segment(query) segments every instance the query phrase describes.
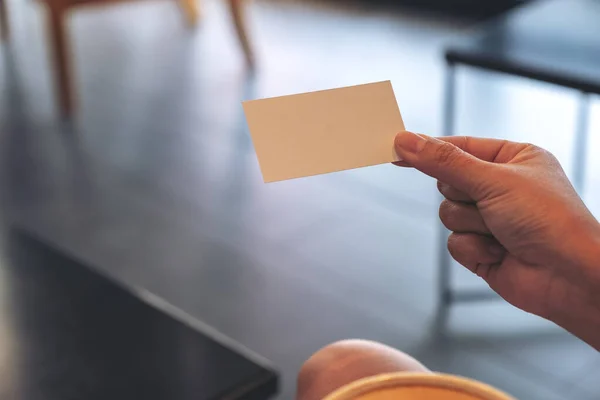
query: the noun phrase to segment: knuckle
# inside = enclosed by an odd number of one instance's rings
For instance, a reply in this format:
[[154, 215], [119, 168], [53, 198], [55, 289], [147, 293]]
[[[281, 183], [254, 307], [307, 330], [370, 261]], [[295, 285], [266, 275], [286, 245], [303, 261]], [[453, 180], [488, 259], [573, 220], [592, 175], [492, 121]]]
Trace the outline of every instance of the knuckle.
[[453, 230], [455, 217], [454, 206], [451, 202], [447, 200], [443, 200], [440, 205], [439, 210], [439, 217], [442, 222], [447, 229]]
[[435, 151], [435, 158], [438, 163], [443, 164], [448, 164], [453, 162], [456, 157], [458, 153], [457, 148], [453, 145], [449, 143], [445, 142], [437, 147]]
[[556, 156], [552, 153], [549, 151], [544, 149], [540, 149], [540, 151], [543, 155], [544, 157], [549, 163], [558, 165], [560, 163]]
[[450, 254], [455, 260], [459, 261], [460, 256], [459, 251], [458, 245], [457, 244], [458, 242], [455, 234], [451, 234], [448, 238], [447, 243], [447, 248]]
[[555, 155], [551, 152], [545, 149], [530, 143], [526, 143], [525, 145], [527, 150], [534, 155], [541, 158], [551, 162], [558, 162], [558, 160]]
[[546, 150], [538, 146], [528, 142], [524, 143], [523, 144], [524, 148], [533, 153], [542, 153], [542, 154], [546, 152]]
[[448, 240], [447, 245], [448, 250], [452, 258], [457, 262], [468, 269], [474, 271], [477, 265], [477, 261], [474, 261], [473, 255], [469, 248], [470, 248], [468, 237], [460, 234], [454, 234], [454, 233], [449, 236]]
[[438, 181], [437, 182], [437, 187], [438, 191], [443, 195], [448, 185], [443, 183], [444, 182]]
[[447, 199], [453, 196], [453, 190], [451, 186], [440, 181], [437, 181], [437, 186], [439, 193]]

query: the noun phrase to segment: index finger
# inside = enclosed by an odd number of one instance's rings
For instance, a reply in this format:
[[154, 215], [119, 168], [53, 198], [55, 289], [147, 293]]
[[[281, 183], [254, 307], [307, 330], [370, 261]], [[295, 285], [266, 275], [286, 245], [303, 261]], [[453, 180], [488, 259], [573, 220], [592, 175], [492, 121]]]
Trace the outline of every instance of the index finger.
[[527, 144], [518, 143], [500, 139], [483, 138], [464, 136], [449, 136], [447, 137], [438, 137], [437, 139], [450, 143], [458, 147], [462, 150], [484, 161], [496, 163], [507, 163], [519, 153]]

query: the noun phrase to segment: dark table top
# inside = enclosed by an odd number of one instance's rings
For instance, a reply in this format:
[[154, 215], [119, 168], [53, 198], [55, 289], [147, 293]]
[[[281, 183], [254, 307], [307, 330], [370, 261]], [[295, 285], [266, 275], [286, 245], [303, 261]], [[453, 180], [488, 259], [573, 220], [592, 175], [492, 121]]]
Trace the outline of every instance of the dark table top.
[[446, 60], [451, 63], [459, 63], [512, 74], [543, 81], [592, 93], [600, 94], [600, 0], [540, 0], [515, 9], [503, 16], [474, 30], [463, 42], [449, 47], [446, 51]]
[[198, 326], [197, 322], [172, 309], [152, 296], [140, 290], [126, 289], [97, 272], [23, 233], [12, 230], [0, 248], [4, 248], [4, 257], [0, 252], [0, 399], [39, 400], [100, 399], [104, 400], [137, 399], [151, 400], [266, 399], [276, 392], [277, 376], [264, 361], [215, 333]]

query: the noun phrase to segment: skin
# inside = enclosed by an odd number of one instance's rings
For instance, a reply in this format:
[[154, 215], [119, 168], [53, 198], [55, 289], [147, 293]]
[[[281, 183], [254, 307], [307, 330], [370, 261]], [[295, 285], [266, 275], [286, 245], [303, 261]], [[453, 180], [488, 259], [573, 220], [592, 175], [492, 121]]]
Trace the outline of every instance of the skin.
[[583, 203], [573, 188], [555, 157], [548, 152], [533, 145], [500, 140], [466, 137], [435, 138], [402, 131], [397, 135], [395, 143], [396, 151], [401, 159], [396, 165], [414, 168], [438, 180], [438, 188], [445, 198], [440, 207], [440, 217], [444, 225], [452, 232], [448, 240], [448, 249], [455, 260], [485, 280], [493, 290], [514, 306], [553, 321], [600, 351], [600, 225]]
[[[445, 198], [440, 205], [440, 219], [451, 232], [448, 241], [448, 249], [455, 260], [482, 278], [501, 296], [516, 307], [553, 321], [600, 351], [600, 225], [585, 206], [571, 185], [559, 163], [550, 153], [533, 145], [500, 140], [465, 137], [435, 138], [403, 131], [397, 135], [395, 143], [396, 151], [401, 159], [396, 165], [414, 168], [438, 180], [438, 189]], [[352, 340], [334, 343], [321, 349], [304, 364], [299, 374], [297, 400], [320, 400], [334, 390], [360, 378], [388, 372], [429, 372], [426, 368], [408, 355], [378, 343]]]
[[412, 357], [395, 349], [379, 343], [363, 340], [344, 340], [329, 345], [321, 349], [305, 362], [299, 373], [297, 385], [297, 395], [296, 400], [321, 400], [327, 395], [351, 382], [370, 376], [401, 371], [409, 372], [430, 373], [428, 369]]

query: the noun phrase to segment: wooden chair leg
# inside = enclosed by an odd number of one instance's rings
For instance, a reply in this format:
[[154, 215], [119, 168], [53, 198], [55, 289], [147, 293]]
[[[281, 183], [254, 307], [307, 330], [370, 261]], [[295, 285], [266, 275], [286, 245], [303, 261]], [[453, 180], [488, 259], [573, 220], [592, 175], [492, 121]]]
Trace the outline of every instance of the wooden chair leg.
[[179, 0], [180, 6], [181, 6], [187, 21], [190, 26], [195, 26], [199, 18], [199, 13], [200, 15], [198, 4], [198, 0]]
[[0, 0], [0, 40], [4, 40], [8, 39], [9, 34], [8, 15], [6, 7], [6, 0]]
[[67, 6], [60, 0], [47, 1], [49, 8], [48, 15], [52, 46], [52, 55], [53, 57], [57, 96], [61, 111], [64, 116], [68, 116], [73, 112], [74, 104], [72, 82], [72, 75], [70, 69], [70, 64], [68, 42], [65, 17], [66, 17]]
[[244, 15], [244, 11], [242, 2], [246, 0], [228, 0], [231, 14], [235, 27], [240, 44], [242, 47], [246, 61], [249, 67], [253, 68], [255, 64], [255, 60], [253, 51], [247, 31], [246, 22]]

